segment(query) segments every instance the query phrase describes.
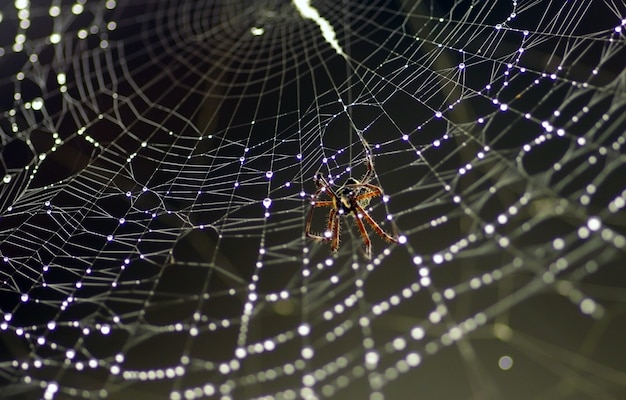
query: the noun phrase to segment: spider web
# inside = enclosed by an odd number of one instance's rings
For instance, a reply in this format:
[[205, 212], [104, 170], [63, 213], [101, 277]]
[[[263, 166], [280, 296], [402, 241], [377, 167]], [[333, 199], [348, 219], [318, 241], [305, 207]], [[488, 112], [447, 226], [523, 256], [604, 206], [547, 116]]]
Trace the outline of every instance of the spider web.
[[[625, 6], [621, 1], [559, 1], [256, 1], [252, 2], [116, 0], [16, 0], [0, 6], [0, 211], [0, 379], [3, 398], [219, 399], [274, 398], [618, 399], [626, 395], [623, 333], [626, 299], [624, 292], [626, 174]], [[363, 241], [351, 217], [342, 218], [338, 253], [305, 238], [304, 226], [317, 171], [338, 187], [365, 174], [366, 142], [372, 148], [374, 179], [385, 195], [371, 200], [366, 212], [386, 231], [398, 236], [399, 244], [385, 242], [369, 228], [373, 258], [363, 256]], [[330, 208], [316, 209], [312, 230], [323, 233]]]

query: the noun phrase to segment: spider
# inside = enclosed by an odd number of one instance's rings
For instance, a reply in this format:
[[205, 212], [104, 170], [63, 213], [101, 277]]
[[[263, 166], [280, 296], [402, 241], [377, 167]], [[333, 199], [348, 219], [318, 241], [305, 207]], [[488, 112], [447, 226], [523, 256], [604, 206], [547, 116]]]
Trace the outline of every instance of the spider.
[[[347, 179], [344, 185], [335, 190], [320, 172], [316, 173], [313, 179], [318, 188], [311, 198], [311, 206], [307, 215], [305, 231], [306, 237], [319, 241], [331, 242], [331, 252], [336, 253], [339, 247], [340, 231], [340, 220], [342, 216], [352, 215], [358, 228], [365, 247], [365, 255], [369, 260], [371, 256], [371, 241], [365, 227], [364, 221], [368, 223], [378, 235], [389, 242], [398, 243], [396, 239], [384, 231], [365, 209], [369, 204], [371, 199], [383, 194], [382, 188], [370, 183], [374, 174], [373, 165], [369, 151], [364, 159], [368, 169], [360, 181], [351, 177]], [[312, 234], [310, 230], [313, 218], [314, 208], [329, 207], [327, 229], [323, 236]], [[317, 200], [322, 193], [326, 193], [331, 200]]]

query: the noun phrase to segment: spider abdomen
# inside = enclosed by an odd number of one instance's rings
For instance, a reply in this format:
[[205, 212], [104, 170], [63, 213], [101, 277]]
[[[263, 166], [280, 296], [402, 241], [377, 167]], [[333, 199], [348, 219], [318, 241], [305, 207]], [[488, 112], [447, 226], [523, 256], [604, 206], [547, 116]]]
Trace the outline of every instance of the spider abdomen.
[[338, 214], [344, 216], [356, 211], [356, 208], [353, 203], [354, 201], [353, 199], [344, 195], [340, 195], [342, 196], [332, 198], [333, 204], [333, 208], [336, 209]]

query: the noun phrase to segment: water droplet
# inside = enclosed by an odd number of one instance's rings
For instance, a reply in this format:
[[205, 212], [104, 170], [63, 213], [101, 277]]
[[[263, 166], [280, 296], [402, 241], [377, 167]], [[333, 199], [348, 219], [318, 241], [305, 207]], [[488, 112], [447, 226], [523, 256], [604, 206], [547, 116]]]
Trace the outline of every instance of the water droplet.
[[265, 198], [263, 201], [263, 206], [267, 209], [271, 206], [272, 200], [269, 198]]
[[251, 34], [255, 36], [259, 36], [263, 35], [265, 31], [264, 28], [260, 27], [252, 27], [250, 31], [251, 31]]
[[267, 171], [265, 174], [266, 178], [271, 179], [273, 176], [273, 172], [271, 171]]
[[39, 97], [36, 97], [32, 102], [32, 109], [38, 111], [42, 109], [44, 104], [43, 99]]

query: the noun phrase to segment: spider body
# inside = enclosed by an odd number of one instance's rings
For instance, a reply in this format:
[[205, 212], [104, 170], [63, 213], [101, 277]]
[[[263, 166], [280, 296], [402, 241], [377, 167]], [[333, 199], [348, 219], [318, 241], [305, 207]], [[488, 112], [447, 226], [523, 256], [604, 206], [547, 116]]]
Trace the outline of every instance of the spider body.
[[[325, 179], [321, 173], [317, 173], [313, 178], [317, 188], [311, 199], [311, 206], [307, 216], [305, 232], [307, 237], [317, 241], [331, 241], [331, 249], [333, 253], [337, 251], [339, 246], [341, 217], [350, 215], [354, 218], [364, 244], [365, 257], [371, 258], [371, 242], [365, 226], [364, 221], [382, 238], [390, 242], [398, 242], [395, 238], [385, 232], [372, 218], [365, 209], [369, 204], [372, 198], [381, 196], [383, 192], [381, 188], [370, 183], [374, 174], [372, 162], [368, 152], [366, 158], [367, 171], [360, 181], [350, 177], [344, 185], [335, 190], [329, 182]], [[310, 230], [313, 218], [314, 208], [329, 207], [327, 229], [323, 235], [312, 234]], [[331, 200], [318, 200], [322, 194], [326, 194]]]
[[[354, 215], [357, 211], [356, 206], [367, 207], [369, 204], [369, 198], [356, 201], [356, 197], [364, 191], [359, 188], [360, 182], [353, 178], [349, 178], [344, 186], [340, 187], [337, 191], [337, 196], [331, 196], [332, 207], [337, 210], [338, 215]], [[320, 181], [321, 176], [317, 176], [316, 179], [318, 186], [323, 181]]]

